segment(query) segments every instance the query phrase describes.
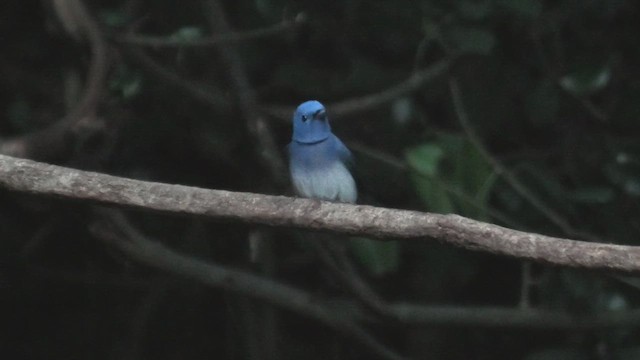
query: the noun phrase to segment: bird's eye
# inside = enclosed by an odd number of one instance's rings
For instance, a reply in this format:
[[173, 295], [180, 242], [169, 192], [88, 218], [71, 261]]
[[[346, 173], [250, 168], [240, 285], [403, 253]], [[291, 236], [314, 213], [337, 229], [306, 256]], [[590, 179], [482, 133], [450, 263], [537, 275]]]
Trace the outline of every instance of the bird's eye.
[[301, 118], [303, 122], [306, 122], [308, 119], [309, 118], [305, 115], [301, 115], [303, 116]]

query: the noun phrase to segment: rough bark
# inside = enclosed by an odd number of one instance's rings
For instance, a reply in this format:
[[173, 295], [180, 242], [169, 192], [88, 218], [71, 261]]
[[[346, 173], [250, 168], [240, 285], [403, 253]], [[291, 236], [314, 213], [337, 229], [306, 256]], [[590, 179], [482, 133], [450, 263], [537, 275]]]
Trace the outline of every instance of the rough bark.
[[426, 240], [435, 239], [463, 248], [564, 266], [622, 271], [640, 273], [640, 247], [595, 243], [557, 238], [514, 230], [465, 218], [457, 215], [446, 215], [359, 205], [331, 203], [317, 200], [208, 189], [143, 181], [72, 169], [0, 155], [0, 187], [27, 193], [53, 196], [87, 202], [179, 214], [205, 216], [213, 219], [240, 221], [276, 226], [284, 226], [362, 235], [384, 239], [397, 238]]

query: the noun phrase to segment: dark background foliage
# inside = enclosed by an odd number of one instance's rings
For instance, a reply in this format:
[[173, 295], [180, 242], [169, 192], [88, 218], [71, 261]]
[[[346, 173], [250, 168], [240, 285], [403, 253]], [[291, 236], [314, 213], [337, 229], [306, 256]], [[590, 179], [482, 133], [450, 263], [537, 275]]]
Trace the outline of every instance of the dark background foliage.
[[[47, 139], [61, 134], [50, 131], [81, 99], [92, 59], [89, 43], [71, 35], [55, 1], [9, 0], [0, 2], [0, 144], [34, 142], [45, 149], [37, 153], [4, 148], [5, 152], [68, 166], [141, 179], [239, 191], [291, 194], [285, 173], [273, 175], [290, 137], [289, 113], [302, 101], [315, 98], [327, 104], [334, 130], [355, 153], [361, 203], [461, 215], [537, 233], [639, 246], [640, 143], [639, 3], [627, 0], [547, 1], [524, 0], [318, 1], [264, 0], [224, 1], [223, 10], [231, 30], [240, 34], [298, 18], [304, 21], [271, 34], [217, 46], [193, 46], [191, 42], [220, 35], [219, 10], [203, 1], [130, 0], [85, 2], [107, 42], [109, 65], [103, 92], [91, 114], [62, 135], [63, 147], [48, 147], [49, 142], [29, 137], [42, 132]], [[88, 229], [94, 216], [86, 205], [0, 192], [0, 350], [6, 359], [328, 359], [361, 359], [374, 357], [352, 341], [315, 322], [281, 308], [274, 310], [262, 302], [143, 267], [95, 239]], [[432, 242], [382, 242], [352, 238], [349, 253], [362, 276], [386, 300], [430, 305], [519, 307], [523, 304], [570, 313], [576, 317], [637, 307], [640, 287], [632, 280], [598, 273], [525, 265], [511, 259], [458, 250]], [[404, 327], [380, 323], [369, 328], [381, 342], [412, 358], [447, 359], [640, 359], [639, 333], [634, 327], [597, 330], [492, 327], [460, 325]], [[281, 280], [325, 298], [345, 299], [351, 297], [319, 262], [301, 232], [140, 213], [129, 216], [148, 235], [186, 254]], [[418, 89], [385, 102], [332, 114], [332, 104], [380, 92], [443, 60], [450, 61], [450, 68]], [[139, 45], [126, 36], [149, 34], [176, 41], [176, 46]], [[260, 139], [273, 135], [278, 157], [264, 157]], [[238, 75], [249, 80], [248, 102], [238, 87]], [[252, 121], [267, 121], [270, 131], [256, 135]], [[256, 237], [264, 249], [255, 252]]]

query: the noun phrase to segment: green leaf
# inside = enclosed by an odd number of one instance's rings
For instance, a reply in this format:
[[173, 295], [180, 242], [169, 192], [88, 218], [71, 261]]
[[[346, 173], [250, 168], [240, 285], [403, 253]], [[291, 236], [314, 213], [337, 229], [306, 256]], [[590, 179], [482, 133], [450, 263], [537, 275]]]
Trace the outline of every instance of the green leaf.
[[590, 358], [587, 353], [583, 351], [573, 348], [566, 347], [568, 348], [563, 348], [547, 349], [539, 350], [534, 353], [529, 354], [524, 360], [582, 360]]
[[636, 197], [640, 197], [640, 179], [636, 178], [632, 179], [628, 179], [625, 183], [624, 181], [623, 187], [624, 191], [629, 195]]
[[99, 16], [102, 22], [111, 27], [122, 27], [127, 25], [131, 20], [131, 19], [126, 13], [122, 11], [107, 10], [103, 10], [99, 12]]
[[528, 96], [526, 100], [526, 109], [530, 119], [535, 123], [542, 125], [550, 124], [556, 120], [559, 107], [559, 92], [557, 86], [551, 79], [545, 78], [539, 82], [532, 92]]
[[444, 154], [443, 150], [437, 144], [424, 144], [412, 149], [407, 152], [406, 157], [410, 166], [419, 172], [431, 176], [436, 176], [438, 165]]
[[542, 11], [542, 2], [537, 0], [499, 0], [497, 4], [513, 14], [528, 18], [534, 18], [538, 16]]
[[563, 89], [577, 96], [587, 96], [593, 94], [607, 86], [609, 84], [611, 77], [611, 68], [607, 65], [598, 65], [588, 64], [581, 67], [575, 71], [565, 76], [560, 79], [560, 84]]
[[423, 174], [415, 174], [416, 173], [410, 175], [419, 197], [429, 211], [440, 213], [455, 213], [456, 211], [453, 201], [446, 188], [437, 178], [433, 178]]
[[399, 244], [395, 241], [385, 241], [373, 240], [366, 238], [351, 238], [349, 242], [351, 250], [358, 261], [367, 269], [370, 274], [378, 276], [397, 271], [399, 263]]
[[[464, 138], [454, 135], [440, 135], [436, 140], [406, 151], [406, 157], [412, 171], [411, 179], [416, 187], [416, 191], [428, 210], [441, 213], [456, 213], [478, 219], [483, 219], [487, 216], [485, 208], [496, 178], [491, 167], [477, 149]], [[467, 194], [464, 198], [458, 195], [460, 193]], [[473, 203], [468, 200], [468, 197], [474, 199]]]
[[444, 154], [443, 150], [436, 144], [423, 144], [406, 152], [406, 158], [410, 166], [414, 171], [410, 177], [422, 202], [426, 205], [427, 209], [434, 212], [445, 213], [452, 213], [456, 209], [453, 205], [452, 200], [444, 187], [438, 177], [438, 172], [439, 164]]
[[619, 151], [614, 162], [608, 163], [605, 167], [604, 172], [610, 182], [616, 185], [627, 194], [636, 197], [640, 196], [640, 167], [638, 161], [638, 157], [635, 153], [639, 150], [629, 149], [627, 150]]
[[113, 91], [119, 95], [125, 100], [131, 99], [138, 95], [142, 91], [143, 80], [141, 74], [135, 70], [133, 70], [124, 65], [120, 65], [114, 72], [109, 82], [109, 87], [111, 91]]
[[496, 42], [494, 35], [490, 32], [484, 29], [478, 28], [456, 27], [449, 31], [449, 38], [455, 49], [462, 53], [472, 53], [484, 55], [490, 54], [494, 47]]
[[182, 28], [181, 28], [172, 34], [171, 33], [170, 38], [174, 40], [183, 41], [186, 43], [196, 40], [200, 39], [204, 36], [201, 28], [193, 26], [187, 26]]
[[576, 190], [571, 193], [570, 196], [573, 201], [582, 203], [591, 204], [602, 204], [607, 203], [612, 201], [615, 195], [615, 193], [613, 189], [609, 187], [585, 187]]
[[468, 19], [475, 20], [481, 20], [489, 16], [493, 9], [493, 2], [488, 0], [480, 1], [458, 0], [455, 4], [461, 16]]
[[618, 360], [635, 360], [640, 359], [640, 347], [636, 346], [637, 347], [628, 348], [617, 351], [616, 354]]
[[26, 98], [22, 96], [18, 96], [16, 100], [11, 103], [8, 107], [7, 112], [7, 117], [9, 121], [15, 128], [23, 130], [27, 130], [29, 121], [32, 117], [32, 107], [29, 103]]
[[[459, 191], [462, 192], [475, 199], [476, 203], [482, 206], [486, 205], [491, 189], [496, 178], [491, 167], [487, 162], [482, 154], [468, 141], [464, 138], [456, 135], [442, 135], [438, 140], [447, 153], [445, 164], [449, 171], [443, 172], [443, 180], [452, 185], [457, 186]], [[486, 215], [485, 211], [472, 204], [454, 196], [457, 213], [478, 219], [484, 219]]]

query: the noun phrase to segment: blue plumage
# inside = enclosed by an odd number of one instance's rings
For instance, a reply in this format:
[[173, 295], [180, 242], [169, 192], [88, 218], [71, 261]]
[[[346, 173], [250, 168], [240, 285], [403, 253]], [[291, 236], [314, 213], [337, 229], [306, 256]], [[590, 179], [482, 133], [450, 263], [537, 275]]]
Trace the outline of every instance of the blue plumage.
[[357, 191], [355, 183], [347, 165], [351, 160], [351, 154], [347, 147], [332, 133], [324, 107], [319, 101], [308, 101], [301, 104], [296, 110], [293, 117], [293, 131], [292, 142], [288, 145], [290, 164], [290, 173], [293, 185], [298, 195], [306, 197], [332, 201], [354, 203], [357, 198]]

